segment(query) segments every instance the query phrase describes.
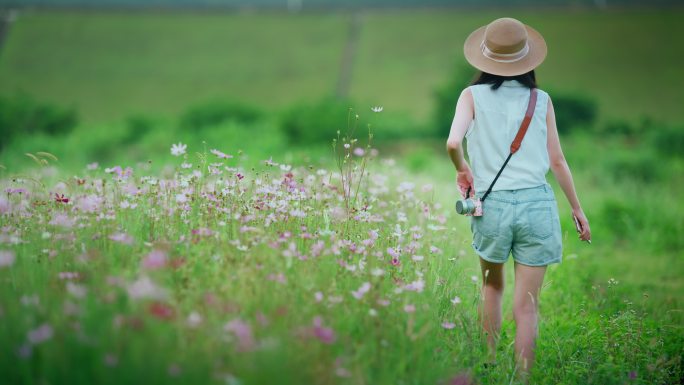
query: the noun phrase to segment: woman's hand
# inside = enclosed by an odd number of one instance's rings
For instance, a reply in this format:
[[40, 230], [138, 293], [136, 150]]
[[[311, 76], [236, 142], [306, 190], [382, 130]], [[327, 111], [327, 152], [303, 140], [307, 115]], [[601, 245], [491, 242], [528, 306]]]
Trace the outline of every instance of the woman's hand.
[[465, 167], [457, 172], [457, 184], [461, 193], [464, 198], [468, 198], [466, 195], [470, 188], [470, 197], [473, 197], [475, 195], [475, 191], [473, 183], [473, 178], [472, 173], [470, 167], [466, 164], [464, 164]]
[[591, 232], [590, 228], [589, 223], [582, 209], [574, 209], [572, 210], [574, 218], [576, 218], [577, 222], [579, 237], [580, 240], [585, 241], [591, 243]]

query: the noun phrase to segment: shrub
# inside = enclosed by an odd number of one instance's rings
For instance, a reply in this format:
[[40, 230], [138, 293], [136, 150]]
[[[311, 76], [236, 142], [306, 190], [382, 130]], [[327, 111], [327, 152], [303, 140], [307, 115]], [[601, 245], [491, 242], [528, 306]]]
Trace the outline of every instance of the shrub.
[[638, 128], [630, 122], [623, 120], [609, 120], [603, 124], [603, 125], [600, 129], [601, 133], [609, 135], [617, 135], [630, 136], [634, 135], [638, 133]]
[[588, 128], [593, 126], [596, 121], [598, 113], [598, 105], [595, 99], [586, 95], [575, 93], [549, 92], [554, 108], [557, 127], [559, 134], [564, 134], [568, 133], [575, 128]]
[[684, 157], [684, 126], [661, 125], [650, 130], [652, 142], [658, 152], [665, 155]]
[[152, 118], [141, 115], [136, 115], [126, 118], [126, 135], [121, 139], [120, 143], [124, 145], [130, 145], [138, 142], [146, 135], [155, 128], [156, 122]]
[[467, 87], [477, 72], [470, 67], [464, 65], [460, 65], [455, 67], [450, 77], [444, 85], [434, 91], [435, 107], [433, 114], [433, 122], [435, 129], [434, 134], [441, 138], [447, 139], [455, 113], [455, 108], [461, 91]]
[[[344, 132], [347, 127], [347, 123], [350, 115], [351, 102], [333, 99], [329, 99], [324, 99], [314, 104], [299, 104], [292, 107], [282, 114], [280, 120], [280, 126], [283, 132], [291, 143], [308, 144], [326, 143], [337, 137], [337, 130]], [[358, 121], [357, 128], [368, 129]], [[354, 119], [354, 114], [350, 118]]]
[[205, 127], [218, 125], [231, 120], [236, 122], [249, 124], [255, 122], [263, 116], [262, 112], [255, 107], [236, 102], [224, 101], [211, 101], [202, 104], [196, 105], [190, 108], [181, 116], [180, 123], [181, 128], [188, 129], [201, 129]]
[[613, 176], [618, 180], [632, 180], [636, 182], [655, 182], [663, 179], [665, 172], [659, 159], [653, 154], [649, 152], [639, 151], [614, 153], [612, 157], [606, 159], [605, 164], [608, 173]]
[[324, 99], [314, 104], [299, 104], [292, 107], [282, 114], [280, 120], [280, 127], [291, 143], [308, 144], [315, 144], [328, 143], [337, 137], [338, 130], [342, 133], [346, 132], [348, 123], [352, 125], [356, 124], [356, 130], [352, 136], [362, 140], [368, 138], [369, 124], [374, 141], [387, 141], [421, 137], [425, 137], [425, 130], [414, 122], [409, 115], [404, 112], [394, 112], [385, 110], [379, 113], [372, 112], [368, 105], [358, 110], [350, 100]]
[[12, 98], [0, 97], [0, 137], [2, 140], [0, 143], [0, 149], [13, 138], [20, 135], [39, 133], [45, 133], [51, 135], [56, 135], [66, 133], [72, 130], [77, 124], [78, 119], [74, 108], [64, 108], [36, 101], [26, 95], [22, 95]]

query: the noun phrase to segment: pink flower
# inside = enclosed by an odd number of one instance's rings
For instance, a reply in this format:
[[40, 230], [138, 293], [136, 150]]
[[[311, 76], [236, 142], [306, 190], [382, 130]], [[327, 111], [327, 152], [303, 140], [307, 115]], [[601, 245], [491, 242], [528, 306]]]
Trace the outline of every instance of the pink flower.
[[449, 380], [448, 385], [471, 385], [475, 384], [475, 383], [470, 376], [466, 373], [462, 373], [457, 375]]
[[415, 306], [411, 304], [408, 304], [404, 306], [404, 311], [408, 313], [414, 313], [415, 311]]
[[358, 300], [362, 299], [365, 294], [371, 289], [371, 284], [368, 282], [364, 282], [358, 290], [354, 291], [352, 291], [352, 295]]
[[8, 267], [13, 265], [15, 261], [16, 257], [14, 252], [9, 250], [0, 250], [0, 268], [3, 267]]
[[152, 316], [162, 320], [170, 320], [175, 318], [175, 313], [174, 309], [170, 306], [164, 303], [160, 302], [154, 302], [149, 305], [148, 310]]
[[11, 207], [8, 199], [3, 196], [0, 196], [0, 214], [4, 214], [9, 213]]
[[279, 273], [275, 274], [272, 273], [267, 276], [267, 279], [281, 284], [285, 284], [287, 283], [287, 279], [283, 273]]
[[125, 233], [116, 233], [109, 236], [109, 239], [116, 242], [128, 245], [132, 245], [134, 240], [131, 236]]
[[76, 201], [76, 206], [80, 211], [88, 213], [94, 213], [100, 211], [101, 205], [103, 200], [102, 197], [92, 194], [87, 196], [80, 198]]
[[142, 262], [142, 266], [147, 269], [159, 269], [165, 267], [167, 263], [167, 258], [166, 253], [160, 250], [152, 250], [144, 259]]
[[441, 324], [441, 325], [444, 329], [448, 329], [449, 330], [455, 328], [456, 325], [455, 324], [451, 322], [446, 322], [446, 321]]
[[320, 316], [316, 316], [313, 321], [313, 333], [316, 338], [323, 343], [328, 344], [332, 344], [336, 339], [334, 331], [330, 328], [324, 327], [322, 322], [322, 318]]
[[233, 158], [233, 156], [231, 155], [226, 154], [216, 149], [211, 149], [210, 152], [215, 155], [219, 158], [222, 159], [226, 159]]
[[105, 355], [104, 360], [105, 365], [109, 367], [114, 367], [118, 365], [118, 358], [116, 355], [109, 353]]
[[68, 216], [67, 214], [63, 213], [58, 213], [47, 223], [50, 225], [58, 226], [66, 228], [70, 228], [73, 227], [75, 221]]
[[36, 345], [46, 341], [52, 338], [54, 333], [53, 328], [49, 324], [45, 323], [37, 328], [28, 332], [27, 338], [30, 344]]
[[421, 292], [423, 291], [425, 286], [425, 282], [421, 279], [412, 282], [404, 286], [404, 289], [410, 291]]
[[253, 336], [251, 326], [245, 322], [239, 319], [235, 319], [224, 325], [224, 330], [232, 333], [237, 338], [238, 342], [238, 351], [248, 351], [252, 350], [255, 346], [255, 342]]

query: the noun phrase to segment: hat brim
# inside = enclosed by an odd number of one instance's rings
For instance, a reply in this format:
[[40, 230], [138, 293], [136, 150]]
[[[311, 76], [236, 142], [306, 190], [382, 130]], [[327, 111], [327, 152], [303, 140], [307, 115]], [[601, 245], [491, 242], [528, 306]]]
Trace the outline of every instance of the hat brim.
[[506, 76], [514, 76], [526, 73], [540, 65], [544, 60], [547, 54], [547, 46], [545, 41], [541, 34], [534, 29], [526, 25], [525, 26], [528, 36], [529, 52], [521, 59], [517, 61], [506, 63], [498, 62], [487, 57], [483, 53], [481, 47], [487, 25], [485, 25], [472, 32], [465, 41], [464, 46], [464, 54], [467, 61], [473, 66], [481, 71], [497, 75]]

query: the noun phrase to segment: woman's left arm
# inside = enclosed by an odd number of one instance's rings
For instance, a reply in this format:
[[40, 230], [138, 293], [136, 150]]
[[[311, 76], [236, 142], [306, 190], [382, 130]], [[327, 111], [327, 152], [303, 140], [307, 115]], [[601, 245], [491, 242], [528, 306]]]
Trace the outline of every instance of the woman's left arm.
[[471, 89], [467, 88], [461, 92], [457, 103], [454, 117], [446, 144], [447, 151], [457, 171], [457, 184], [464, 198], [469, 187], [471, 191], [471, 197], [475, 194], [471, 169], [465, 159], [462, 145], [463, 139], [468, 128], [474, 117], [474, 104]]

